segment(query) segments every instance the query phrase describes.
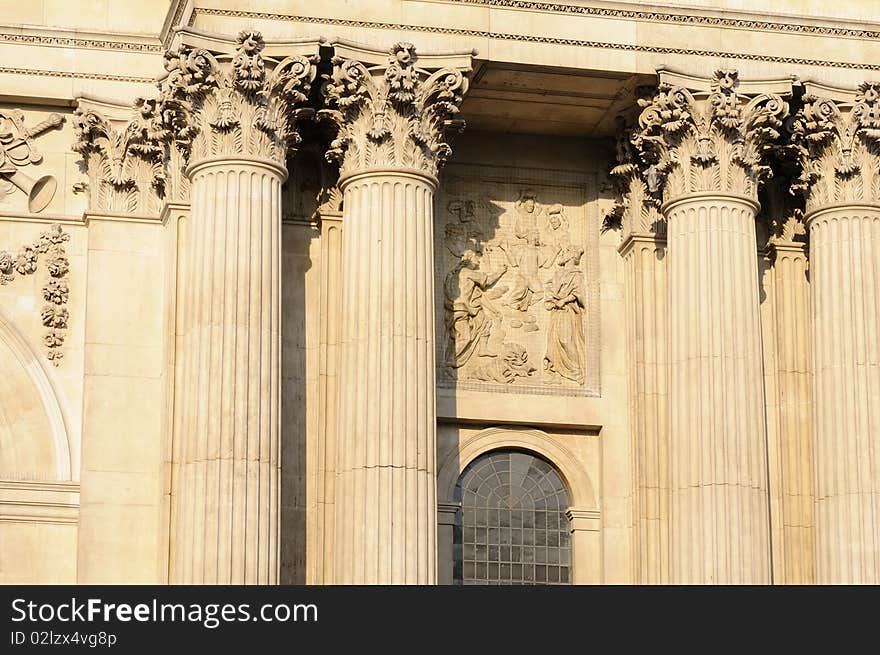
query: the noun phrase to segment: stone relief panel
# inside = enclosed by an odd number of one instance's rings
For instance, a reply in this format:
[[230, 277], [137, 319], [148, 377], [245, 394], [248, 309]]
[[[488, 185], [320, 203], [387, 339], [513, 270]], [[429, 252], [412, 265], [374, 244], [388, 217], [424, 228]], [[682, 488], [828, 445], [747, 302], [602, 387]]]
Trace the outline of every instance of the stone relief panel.
[[454, 164], [445, 171], [435, 203], [435, 248], [438, 386], [504, 392], [599, 396], [599, 352], [598, 233], [594, 177], [573, 172]]
[[47, 207], [54, 197], [57, 187], [57, 182], [55, 176], [42, 174], [38, 177], [34, 177], [21, 170], [30, 167], [32, 171], [43, 162], [43, 156], [36, 142], [37, 138], [45, 132], [56, 130], [65, 121], [62, 115], [54, 112], [38, 123], [28, 121], [23, 111], [17, 108], [0, 109], [0, 198], [22, 192], [27, 200], [27, 210], [31, 213], [39, 213]]

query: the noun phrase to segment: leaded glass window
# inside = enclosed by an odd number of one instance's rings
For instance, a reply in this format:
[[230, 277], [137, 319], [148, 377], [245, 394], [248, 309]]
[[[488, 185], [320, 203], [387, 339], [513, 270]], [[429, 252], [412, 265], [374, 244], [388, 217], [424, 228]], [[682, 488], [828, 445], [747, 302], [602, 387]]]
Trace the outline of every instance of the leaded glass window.
[[476, 458], [462, 473], [456, 488], [456, 500], [461, 503], [454, 530], [454, 580], [456, 584], [568, 584], [570, 580], [571, 553], [569, 523], [564, 513], [569, 507], [568, 493], [559, 474], [551, 464], [539, 457], [519, 451], [493, 451]]

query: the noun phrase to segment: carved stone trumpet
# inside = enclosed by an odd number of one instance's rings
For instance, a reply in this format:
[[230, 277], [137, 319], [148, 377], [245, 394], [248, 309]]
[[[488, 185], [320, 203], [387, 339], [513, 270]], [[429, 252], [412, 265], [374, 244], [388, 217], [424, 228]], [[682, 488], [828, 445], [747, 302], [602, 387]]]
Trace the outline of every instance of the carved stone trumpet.
[[45, 175], [35, 180], [17, 169], [12, 173], [7, 173], [5, 176], [7, 180], [28, 195], [28, 208], [31, 213], [37, 213], [41, 211], [51, 202], [57, 188], [57, 180], [51, 175]]

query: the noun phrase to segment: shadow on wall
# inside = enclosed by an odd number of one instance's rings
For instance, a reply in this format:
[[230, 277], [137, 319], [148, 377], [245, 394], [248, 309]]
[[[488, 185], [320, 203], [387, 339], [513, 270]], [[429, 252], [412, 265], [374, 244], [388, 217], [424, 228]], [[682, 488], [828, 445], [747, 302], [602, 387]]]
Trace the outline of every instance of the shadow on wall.
[[[313, 161], [312, 153], [303, 149], [289, 165], [291, 176], [282, 193], [282, 212], [285, 222], [282, 228], [282, 317], [281, 414], [282, 418], [280, 576], [280, 584], [307, 584], [307, 545], [310, 537], [307, 517], [308, 487], [307, 460], [310, 427], [314, 431], [308, 417], [316, 415], [317, 409], [307, 403], [314, 395], [308, 393], [307, 363], [309, 331], [317, 324], [314, 315], [307, 312], [307, 273], [312, 267], [311, 248], [318, 243], [319, 231], [309, 222], [315, 206], [310, 200], [316, 195], [313, 188], [319, 186], [319, 161]], [[310, 297], [312, 312], [316, 299]]]

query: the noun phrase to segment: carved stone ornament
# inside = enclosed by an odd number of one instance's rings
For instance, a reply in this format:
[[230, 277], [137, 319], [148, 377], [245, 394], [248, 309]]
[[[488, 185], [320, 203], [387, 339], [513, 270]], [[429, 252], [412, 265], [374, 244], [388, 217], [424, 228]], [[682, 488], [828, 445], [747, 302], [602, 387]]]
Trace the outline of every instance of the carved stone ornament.
[[598, 229], [595, 206], [587, 201], [595, 186], [595, 180], [563, 171], [497, 168], [454, 163], [445, 174], [438, 190], [435, 219], [435, 251], [437, 331], [437, 377], [440, 387], [504, 392], [576, 395], [598, 394], [598, 294], [597, 251]]
[[165, 195], [165, 149], [160, 140], [162, 130], [157, 118], [157, 100], [139, 97], [134, 104], [134, 118], [127, 122], [113, 121], [105, 116], [106, 103], [97, 103], [81, 100], [74, 114], [74, 127], [76, 139], [72, 149], [82, 155], [88, 177], [89, 208], [94, 211], [102, 211], [147, 214], [158, 212], [162, 199]]
[[793, 188], [804, 192], [807, 200], [807, 211], [824, 205], [851, 202], [880, 202], [880, 82], [865, 82], [859, 86], [851, 101], [820, 96], [818, 89], [808, 87], [803, 99], [803, 106], [792, 122], [792, 140], [799, 155], [801, 174]]
[[660, 211], [661, 199], [660, 189], [655, 187], [653, 193], [649, 187], [636, 144], [639, 140], [637, 127], [628, 124], [623, 116], [618, 116], [615, 146], [616, 165], [609, 171], [615, 187], [617, 200], [605, 219], [605, 227], [610, 228], [620, 228], [624, 240], [633, 235], [653, 235], [665, 239], [665, 222]]
[[219, 52], [186, 44], [165, 54], [166, 77], [160, 81], [159, 113], [166, 140], [181, 150], [189, 162], [218, 157], [246, 156], [269, 159], [283, 165], [288, 151], [300, 142], [296, 121], [313, 114], [313, 110], [304, 106], [316, 75], [317, 55], [293, 55], [279, 59], [262, 56], [266, 45], [259, 31], [245, 30], [237, 35], [233, 53]]
[[67, 307], [70, 292], [68, 282], [69, 264], [64, 245], [71, 238], [60, 225], [54, 224], [33, 243], [24, 245], [15, 255], [0, 249], [0, 285], [5, 285], [14, 281], [17, 275], [24, 276], [37, 273], [39, 260], [43, 259], [49, 277], [42, 288], [42, 295], [45, 302], [41, 310], [41, 321], [46, 330], [43, 339], [47, 352], [47, 358], [57, 367], [64, 355], [60, 348], [64, 343], [69, 321], [69, 313]]
[[187, 33], [181, 48], [164, 53], [165, 75], [158, 81], [158, 98], [137, 98], [132, 110], [85, 98], [79, 101], [74, 124], [77, 140], [72, 149], [82, 154], [88, 176], [89, 209], [93, 211], [157, 214], [164, 202], [189, 202], [189, 181], [185, 173], [186, 164], [214, 157], [252, 157], [268, 159], [283, 165], [289, 149], [300, 142], [296, 121], [314, 112], [304, 106], [316, 74], [317, 55], [296, 54], [279, 58], [262, 56], [266, 45], [258, 31], [242, 31], [232, 44], [208, 39], [210, 49], [191, 44], [207, 40], [202, 33]]
[[709, 81], [708, 89], [692, 91], [684, 86], [665, 81], [663, 75], [653, 99], [638, 101], [643, 110], [638, 120], [639, 128], [632, 141], [644, 166], [642, 170], [649, 193], [661, 192], [664, 201], [692, 193], [717, 191], [757, 198], [758, 185], [772, 175], [767, 156], [780, 135], [780, 130], [789, 110], [788, 104], [778, 93], [759, 93], [753, 96], [740, 92], [740, 81], [736, 70], [717, 70]]
[[23, 112], [18, 109], [0, 111], [0, 194], [4, 195], [12, 193], [17, 189], [25, 193], [28, 199], [28, 210], [32, 213], [39, 213], [48, 206], [54, 196], [58, 183], [52, 175], [45, 175], [34, 180], [20, 169], [26, 166], [39, 164], [43, 158], [35, 142], [36, 137], [47, 131], [61, 126], [64, 120], [60, 114], [52, 113], [44, 120], [38, 124], [30, 127], [26, 126]]
[[329, 108], [320, 111], [318, 118], [336, 128], [336, 135], [327, 152], [327, 159], [339, 162], [341, 176], [363, 169], [381, 167], [417, 169], [433, 177], [452, 153], [446, 139], [446, 130], [464, 128], [464, 121], [457, 117], [462, 99], [468, 88], [467, 69], [445, 67], [432, 72], [417, 65], [419, 59], [411, 43], [397, 43], [391, 48], [386, 64], [371, 65], [339, 56], [333, 58], [333, 73], [322, 88]]

